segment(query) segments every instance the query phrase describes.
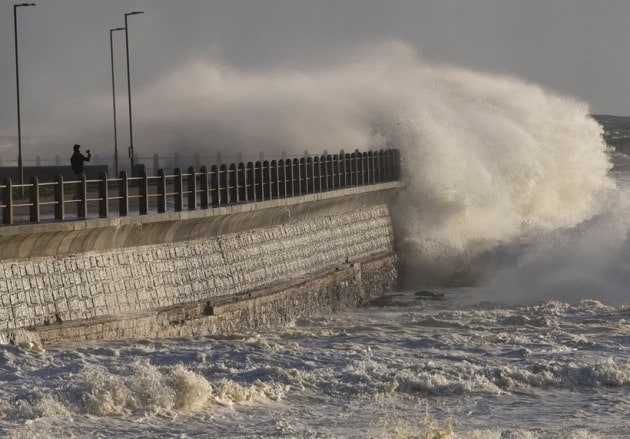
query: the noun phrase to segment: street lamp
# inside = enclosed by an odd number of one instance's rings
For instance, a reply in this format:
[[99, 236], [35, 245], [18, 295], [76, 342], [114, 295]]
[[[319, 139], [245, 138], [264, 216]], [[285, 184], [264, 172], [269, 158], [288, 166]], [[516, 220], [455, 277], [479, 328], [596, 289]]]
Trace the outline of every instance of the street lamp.
[[132, 116], [131, 94], [130, 81], [129, 52], [128, 25], [127, 20], [128, 16], [133, 15], [143, 14], [145, 11], [133, 11], [135, 12], [124, 13], [125, 21], [126, 54], [127, 70], [128, 100], [129, 108], [128, 110], [129, 120], [129, 131], [130, 139], [129, 154], [131, 166], [131, 172], [133, 176], [134, 170], [134, 146], [133, 139]]
[[[13, 5], [14, 11], [14, 30], [15, 52], [16, 78], [17, 104], [18, 141], [18, 166], [20, 174], [20, 184], [24, 185], [24, 179], [22, 155], [21, 126], [20, 96], [19, 85], [18, 39], [17, 22], [17, 8], [27, 6], [35, 6], [35, 3], [22, 3]], [[24, 190], [22, 186], [22, 192]]]
[[114, 135], [114, 166], [116, 179], [119, 173], [119, 168], [117, 136], [116, 102], [115, 83], [114, 68], [113, 43], [113, 32], [117, 31], [126, 30], [123, 26], [118, 28], [110, 29], [110, 43], [111, 65], [112, 84], [113, 104]]

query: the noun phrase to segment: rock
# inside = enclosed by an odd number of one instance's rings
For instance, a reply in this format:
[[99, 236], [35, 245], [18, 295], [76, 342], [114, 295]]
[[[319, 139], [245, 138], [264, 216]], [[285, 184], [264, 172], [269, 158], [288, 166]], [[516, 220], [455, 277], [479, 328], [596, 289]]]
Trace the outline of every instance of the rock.
[[445, 299], [445, 294], [443, 293], [439, 293], [423, 290], [419, 291], [417, 291], [414, 295], [421, 298], [426, 298], [434, 300], [441, 300]]

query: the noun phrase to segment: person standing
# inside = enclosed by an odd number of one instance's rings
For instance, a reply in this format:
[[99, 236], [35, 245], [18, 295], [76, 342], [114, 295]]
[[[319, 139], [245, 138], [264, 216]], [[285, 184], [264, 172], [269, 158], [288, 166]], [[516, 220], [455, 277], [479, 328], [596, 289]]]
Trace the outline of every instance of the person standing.
[[[75, 144], [73, 148], [74, 150], [73, 154], [70, 160], [72, 169], [75, 175], [77, 180], [81, 180], [81, 178], [85, 172], [85, 162], [89, 162], [91, 157], [91, 153], [90, 149], [86, 150], [87, 156], [82, 154], [80, 151], [81, 145]], [[80, 199], [81, 189], [81, 182], [78, 182], [74, 198], [76, 200]]]
[[89, 162], [91, 157], [91, 153], [90, 149], [86, 150], [87, 156], [82, 154], [80, 151], [81, 146], [75, 143], [74, 147], [74, 151], [71, 157], [71, 166], [74, 173], [77, 177], [77, 180], [85, 171], [85, 162]]

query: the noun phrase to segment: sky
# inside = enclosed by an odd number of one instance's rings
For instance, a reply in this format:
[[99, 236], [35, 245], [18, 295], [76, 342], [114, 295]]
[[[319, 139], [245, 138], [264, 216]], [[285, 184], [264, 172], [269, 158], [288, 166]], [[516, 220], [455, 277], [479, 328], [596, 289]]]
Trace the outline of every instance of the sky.
[[[497, 74], [515, 76], [563, 95], [571, 96], [587, 103], [594, 114], [630, 115], [630, 58], [627, 54], [630, 40], [630, 1], [622, 0], [389, 0], [109, 0], [35, 0], [37, 6], [17, 8], [22, 132], [25, 161], [38, 155], [65, 154], [76, 141], [103, 149], [111, 147], [113, 126], [109, 29], [124, 26], [124, 13], [139, 10], [146, 13], [129, 17], [130, 60], [132, 97], [140, 99], [144, 90], [168, 89], [168, 78], [184, 66], [203, 60], [218, 61], [243, 75], [320, 68], [343, 54], [348, 57], [366, 47], [388, 41], [400, 41], [417, 51], [426, 62]], [[17, 126], [13, 1], [0, 0], [0, 158], [9, 163], [17, 154]], [[124, 32], [113, 33], [120, 144], [128, 145], [128, 134]], [[133, 106], [134, 122], [141, 124], [149, 109]], [[172, 119], [177, 120], [178, 110], [173, 110]]]

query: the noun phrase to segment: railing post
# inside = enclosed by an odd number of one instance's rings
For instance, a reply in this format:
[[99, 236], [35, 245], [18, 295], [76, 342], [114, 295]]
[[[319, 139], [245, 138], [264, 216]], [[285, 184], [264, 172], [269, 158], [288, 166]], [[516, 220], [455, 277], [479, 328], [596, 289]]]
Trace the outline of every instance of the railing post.
[[207, 166], [203, 165], [200, 169], [201, 176], [200, 187], [201, 192], [200, 193], [200, 209], [208, 209], [209, 205], [209, 183]]
[[219, 170], [218, 181], [219, 179], [219, 205], [223, 205], [228, 203], [228, 180], [227, 175], [228, 169], [226, 164], [221, 164]]
[[333, 156], [327, 154], [326, 158], [327, 176], [327, 188], [328, 190], [332, 190], [335, 188], [334, 183], [334, 177], [333, 160]]
[[360, 171], [361, 167], [360, 158], [361, 156], [359, 151], [357, 148], [350, 156], [350, 161], [352, 169], [352, 174], [351, 178], [353, 186], [361, 186], [361, 175]]
[[174, 171], [175, 176], [174, 185], [175, 198], [174, 202], [174, 206], [175, 212], [181, 212], [183, 209], [183, 180], [181, 168], [176, 167]]
[[143, 169], [140, 174], [141, 179], [140, 182], [139, 193], [140, 197], [139, 202], [139, 215], [148, 215], [149, 200], [149, 196], [148, 177], [146, 170], [147, 169]]
[[[188, 191], [188, 210], [196, 210], [197, 187], [196, 174], [194, 167], [188, 167], [188, 185], [187, 189]], [[197, 152], [195, 160], [197, 161], [198, 156]]]
[[358, 153], [356, 149], [351, 155], [352, 173], [352, 185], [357, 187], [360, 183], [359, 176], [359, 170]]
[[288, 158], [286, 161], [289, 167], [289, 171], [287, 174], [291, 197], [299, 195], [298, 191], [299, 187], [296, 183], [296, 179], [298, 175], [299, 171], [297, 166], [295, 162], [297, 159]]
[[390, 169], [390, 150], [384, 150], [382, 156], [382, 164], [383, 170], [382, 174], [384, 182], [385, 181], [390, 181], [391, 176]]
[[160, 168], [159, 163], [159, 157], [157, 153], [154, 153], [153, 158], [153, 171], [157, 176], [157, 172]]
[[278, 198], [286, 198], [286, 189], [287, 191], [286, 182], [286, 168], [285, 161], [284, 157], [278, 161]]
[[395, 149], [393, 149], [391, 154], [392, 166], [392, 180], [395, 180], [399, 178], [399, 172], [400, 166], [399, 157], [397, 153], [399, 151]]
[[288, 157], [284, 162], [284, 166], [285, 172], [284, 176], [285, 182], [285, 198], [292, 197], [294, 194], [293, 177], [293, 173], [292, 160]]
[[241, 160], [238, 164], [236, 184], [237, 186], [237, 202], [247, 201], [247, 193], [246, 186], [247, 182], [244, 164]]
[[79, 174], [79, 197], [77, 213], [77, 218], [87, 218], [87, 188], [86, 177], [85, 173]]
[[54, 188], [54, 202], [55, 200], [54, 210], [55, 220], [60, 221], [64, 220], [65, 212], [64, 189], [64, 183], [62, 175], [56, 175], [55, 180], [56, 184]]
[[271, 199], [275, 199], [279, 198], [279, 189], [278, 168], [278, 164], [276, 160], [272, 160], [270, 164], [270, 173], [271, 187], [271, 191], [270, 195]]
[[158, 186], [157, 207], [158, 213], [166, 213], [166, 198], [167, 200], [166, 191], [166, 177], [165, 173], [163, 169], [158, 169], [157, 174], [159, 178], [158, 181]]
[[267, 199], [267, 200], [272, 198], [271, 193], [271, 185], [270, 170], [269, 161], [266, 160], [262, 162], [262, 168], [261, 172], [262, 180], [262, 187], [261, 194], [263, 200]]
[[320, 155], [314, 157], [314, 163], [315, 171], [316, 191], [319, 193], [325, 191], [325, 184], [324, 180], [325, 174], [324, 162], [325, 160], [324, 156]]
[[218, 169], [216, 165], [212, 165], [210, 173], [210, 182], [211, 204], [213, 206], [219, 206], [219, 186]]
[[228, 186], [228, 202], [238, 202], [237, 174], [236, 163], [231, 163], [229, 167], [228, 174], [227, 182]]
[[3, 182], [4, 188], [2, 196], [3, 204], [3, 224], [8, 225], [13, 224], [13, 186], [12, 182], [10, 178], [4, 177]]
[[291, 163], [291, 196], [296, 197], [294, 196], [300, 195], [300, 162], [297, 158], [289, 159]]
[[396, 164], [395, 169], [396, 169], [395, 176], [395, 180], [399, 180], [401, 176], [401, 164], [400, 151], [399, 149], [395, 149], [395, 162]]
[[36, 223], [40, 222], [40, 203], [39, 188], [38, 177], [32, 176], [30, 180], [31, 185], [30, 192], [30, 221]]
[[128, 177], [126, 171], [121, 171], [119, 178], [119, 214], [121, 217], [128, 216], [129, 206], [129, 199], [128, 194], [129, 190], [128, 185]]
[[347, 178], [348, 186], [350, 187], [354, 187], [355, 185], [355, 165], [354, 154], [352, 153], [346, 153], [346, 164]]
[[246, 192], [248, 201], [256, 201], [255, 180], [255, 175], [254, 166], [251, 161], [246, 163]]
[[321, 177], [320, 179], [321, 172], [320, 163], [320, 159], [318, 156], [314, 156], [316, 157], [313, 157], [313, 193], [317, 193], [321, 192]]
[[361, 152], [357, 150], [357, 154], [359, 162], [360, 175], [359, 178], [361, 186], [366, 184], [365, 177], [365, 158], [364, 153]]
[[373, 168], [373, 179], [376, 184], [379, 180], [379, 170], [380, 172], [379, 165], [379, 156], [378, 151], [374, 151], [372, 154]]
[[[262, 167], [262, 161], [258, 160], [260, 161], [255, 162], [254, 167], [254, 196], [255, 200], [259, 200], [260, 201], [264, 200], [263, 182]], [[262, 151], [259, 155], [263, 156]]]
[[315, 191], [314, 173], [313, 158], [309, 156], [309, 157], [306, 158], [306, 167], [307, 189], [307, 193], [314, 193]]
[[306, 164], [306, 159], [307, 158], [303, 157], [299, 159], [300, 163], [299, 167], [300, 193], [302, 195], [304, 195], [308, 193], [308, 176]]
[[381, 182], [382, 180], [382, 150], [380, 150], [375, 152], [375, 181], [377, 182]]
[[99, 184], [98, 188], [99, 192], [99, 218], [108, 218], [108, 183], [107, 174], [103, 172], [99, 176]]
[[392, 149], [387, 151], [388, 155], [388, 176], [390, 181], [394, 180], [395, 178], [395, 165], [394, 150]]
[[343, 148], [339, 153], [338, 156], [338, 165], [339, 183], [339, 187], [341, 188], [345, 187], [345, 156]]

